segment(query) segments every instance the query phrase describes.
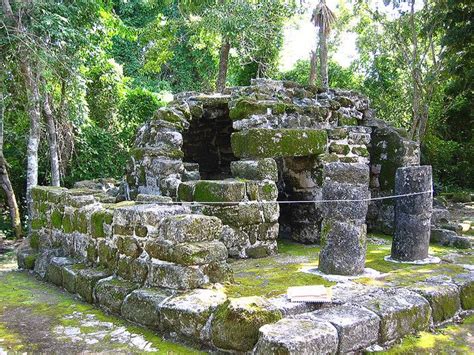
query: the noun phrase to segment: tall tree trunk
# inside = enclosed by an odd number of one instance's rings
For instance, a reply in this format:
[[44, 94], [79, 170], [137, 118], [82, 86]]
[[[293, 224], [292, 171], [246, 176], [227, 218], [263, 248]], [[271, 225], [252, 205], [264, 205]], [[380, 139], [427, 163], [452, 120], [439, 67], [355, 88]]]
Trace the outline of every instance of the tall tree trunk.
[[310, 60], [310, 65], [309, 84], [312, 85], [316, 85], [317, 71], [317, 55], [316, 51], [311, 51]]
[[58, 149], [56, 127], [54, 118], [50, 103], [51, 99], [49, 93], [45, 93], [43, 100], [43, 106], [46, 119], [47, 127], [49, 148], [51, 168], [51, 185], [60, 187], [60, 169]]
[[319, 52], [320, 59], [320, 63], [321, 77], [322, 87], [324, 91], [327, 91], [329, 86], [328, 83], [328, 64], [327, 66], [328, 58], [328, 52], [326, 34], [322, 25], [319, 28], [319, 38], [320, 54]]
[[[31, 192], [33, 187], [37, 185], [38, 181], [38, 150], [40, 138], [40, 118], [41, 114], [38, 81], [36, 74], [32, 68], [32, 63], [29, 50], [25, 50], [21, 44], [18, 50], [18, 55], [20, 59], [21, 72], [25, 83], [28, 105], [28, 112], [30, 123], [27, 147], [27, 171], [26, 194], [28, 209], [28, 219], [29, 229], [31, 226], [32, 208], [33, 206]], [[15, 34], [20, 38], [26, 35], [27, 30], [13, 12], [9, 0], [2, 0], [2, 5], [3, 13], [14, 29]]]
[[31, 222], [33, 206], [32, 193], [32, 188], [38, 185], [38, 150], [40, 139], [40, 117], [41, 117], [39, 88], [38, 85], [38, 79], [31, 67], [27, 59], [23, 59], [21, 65], [26, 88], [27, 88], [28, 112], [30, 123], [27, 147], [27, 171], [26, 192], [27, 206], [28, 204], [29, 227]]
[[220, 50], [219, 71], [217, 80], [216, 84], [216, 88], [218, 92], [223, 92], [225, 88], [227, 75], [229, 55], [230, 49], [230, 43], [228, 39], [224, 39]]
[[412, 52], [411, 65], [412, 87], [413, 92], [412, 97], [412, 126], [410, 130], [410, 138], [413, 140], [419, 141], [419, 136], [421, 121], [422, 120], [421, 115], [421, 93], [417, 84], [420, 83], [420, 74], [418, 66], [419, 63], [418, 58], [418, 41], [415, 20], [415, 0], [411, 0], [410, 17], [410, 27], [412, 34]]
[[21, 223], [20, 214], [17, 201], [9, 176], [7, 168], [9, 167], [3, 153], [4, 131], [4, 124], [3, 126], [4, 119], [5, 105], [4, 103], [3, 90], [0, 94], [0, 184], [5, 194], [6, 200], [8, 205], [9, 211], [12, 227], [16, 239], [22, 238], [22, 230]]

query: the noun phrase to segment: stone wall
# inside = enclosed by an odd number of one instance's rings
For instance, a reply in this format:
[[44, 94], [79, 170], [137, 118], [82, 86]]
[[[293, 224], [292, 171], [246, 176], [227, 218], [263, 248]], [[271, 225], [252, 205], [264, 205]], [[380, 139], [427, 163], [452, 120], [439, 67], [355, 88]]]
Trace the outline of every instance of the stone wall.
[[103, 194], [94, 190], [45, 187], [36, 187], [33, 191], [34, 207], [33, 230], [30, 237], [31, 244], [38, 253], [35, 271], [44, 276], [52, 256], [70, 257], [76, 263], [91, 267], [100, 267], [109, 274], [114, 274], [135, 284], [175, 289], [187, 289], [199, 287], [211, 283], [227, 281], [232, 275], [226, 262], [228, 255], [226, 246], [221, 242], [222, 224], [218, 218], [192, 214], [188, 207], [134, 202], [110, 203], [102, 203]]

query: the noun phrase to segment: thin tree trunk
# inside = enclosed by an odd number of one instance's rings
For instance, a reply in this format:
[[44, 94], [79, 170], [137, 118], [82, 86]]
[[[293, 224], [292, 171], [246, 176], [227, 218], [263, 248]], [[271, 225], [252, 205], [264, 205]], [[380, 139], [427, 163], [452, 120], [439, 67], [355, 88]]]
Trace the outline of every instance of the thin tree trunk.
[[415, 20], [415, 16], [414, 12], [415, 6], [415, 0], [411, 0], [410, 17], [410, 25], [412, 33], [412, 47], [413, 45], [412, 56], [411, 70], [412, 80], [412, 88], [413, 92], [412, 101], [412, 126], [410, 132], [410, 138], [413, 140], [419, 141], [419, 134], [421, 119], [420, 115], [421, 105], [421, 94], [418, 87], [419, 78], [418, 61], [418, 41]]
[[60, 169], [56, 129], [55, 122], [52, 110], [50, 105], [51, 99], [50, 95], [48, 93], [44, 93], [43, 106], [46, 119], [47, 127], [49, 148], [51, 167], [51, 185], [60, 187]]
[[27, 170], [26, 193], [26, 198], [28, 207], [29, 225], [31, 221], [33, 207], [32, 192], [32, 188], [38, 185], [38, 150], [40, 139], [40, 119], [41, 115], [40, 108], [40, 97], [39, 93], [38, 80], [36, 76], [33, 72], [28, 60], [23, 59], [21, 65], [25, 83], [27, 89], [28, 111], [30, 122], [29, 134], [27, 146]]
[[319, 52], [320, 58], [320, 63], [321, 77], [322, 87], [324, 91], [327, 91], [329, 86], [328, 83], [328, 67], [327, 63], [328, 59], [328, 52], [326, 36], [323, 26], [319, 26], [319, 34], [320, 54]]
[[223, 92], [225, 88], [227, 75], [229, 55], [230, 49], [230, 43], [228, 39], [224, 39], [220, 50], [219, 71], [217, 80], [216, 84], [216, 88], [218, 92]]
[[310, 67], [309, 84], [312, 85], [316, 85], [317, 71], [317, 55], [316, 51], [311, 51], [310, 60]]
[[4, 103], [3, 92], [0, 92], [0, 184], [5, 194], [6, 200], [8, 205], [9, 211], [12, 227], [16, 239], [22, 238], [22, 230], [21, 223], [20, 214], [16, 197], [9, 177], [8, 170], [8, 165], [3, 153], [4, 131], [3, 127], [5, 106]]

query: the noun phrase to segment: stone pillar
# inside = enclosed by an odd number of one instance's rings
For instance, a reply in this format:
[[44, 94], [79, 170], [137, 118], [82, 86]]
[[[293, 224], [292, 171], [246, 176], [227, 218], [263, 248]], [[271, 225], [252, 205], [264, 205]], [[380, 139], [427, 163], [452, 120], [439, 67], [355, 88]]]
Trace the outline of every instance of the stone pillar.
[[[319, 258], [319, 270], [327, 274], [348, 275], [357, 275], [362, 273], [365, 265], [366, 245], [366, 226], [365, 222], [368, 206], [368, 201], [337, 201], [323, 204], [323, 220], [321, 232], [321, 250]], [[366, 164], [354, 163], [341, 163], [337, 162], [324, 165], [323, 172], [322, 200], [358, 200], [370, 198], [369, 185], [369, 169]]]
[[[430, 236], [430, 226], [432, 210], [432, 193], [426, 193], [396, 199], [395, 208], [395, 232], [392, 245], [391, 254], [391, 259], [402, 261], [412, 261], [424, 259], [428, 257], [428, 252]], [[395, 194], [397, 195], [429, 191], [432, 189], [432, 170], [431, 166], [413, 166], [407, 167], [397, 168], [395, 182]]]

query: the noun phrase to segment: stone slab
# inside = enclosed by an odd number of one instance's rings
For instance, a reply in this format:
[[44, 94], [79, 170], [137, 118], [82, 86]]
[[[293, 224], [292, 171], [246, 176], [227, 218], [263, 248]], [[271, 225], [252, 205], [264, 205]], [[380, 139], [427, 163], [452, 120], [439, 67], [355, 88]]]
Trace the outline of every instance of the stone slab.
[[123, 301], [127, 295], [137, 288], [139, 288], [137, 284], [126, 281], [116, 278], [106, 278], [98, 281], [94, 289], [94, 296], [95, 302], [99, 304], [103, 308], [112, 313], [116, 314], [120, 314]]
[[172, 295], [170, 291], [156, 288], [148, 288], [146, 289], [138, 289], [133, 291], [124, 299], [121, 310], [121, 313], [124, 318], [132, 322], [143, 325], [155, 329], [162, 329], [161, 318], [161, 304]]

